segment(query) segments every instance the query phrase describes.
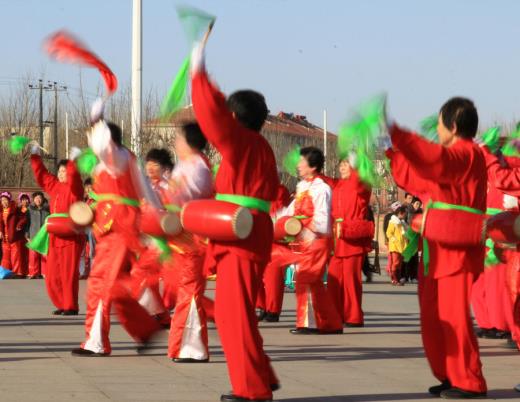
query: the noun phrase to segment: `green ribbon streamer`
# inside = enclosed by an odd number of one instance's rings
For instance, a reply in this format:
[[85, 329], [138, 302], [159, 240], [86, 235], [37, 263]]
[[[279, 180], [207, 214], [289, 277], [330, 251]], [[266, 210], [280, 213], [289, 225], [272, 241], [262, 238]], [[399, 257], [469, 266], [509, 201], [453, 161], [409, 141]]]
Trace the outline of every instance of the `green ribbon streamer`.
[[501, 262], [495, 252], [495, 244], [493, 240], [489, 238], [488, 237], [485, 244], [488, 249], [484, 262], [486, 267], [497, 265]]
[[418, 251], [420, 237], [419, 233], [418, 233], [414, 231], [409, 227], [404, 236], [408, 239], [408, 243], [405, 249], [402, 254], [404, 262], [409, 262], [410, 260]]
[[82, 151], [77, 160], [78, 169], [82, 174], [91, 175], [94, 169], [98, 163], [98, 159], [97, 157], [91, 148], [87, 148]]
[[49, 215], [40, 229], [37, 233], [25, 246], [30, 249], [43, 255], [47, 255], [49, 247], [49, 234], [47, 230], [47, 222], [49, 218], [60, 217], [67, 217], [70, 215], [67, 213], [55, 213]]
[[294, 288], [293, 279], [295, 270], [293, 266], [294, 265], [291, 265], [287, 267], [285, 274], [285, 278], [284, 285], [289, 288], [294, 290]]
[[97, 203], [107, 201], [111, 201], [115, 203], [135, 207], [139, 207], [140, 205], [139, 201], [137, 200], [121, 196], [116, 194], [106, 193], [97, 194], [93, 192], [88, 193], [92, 199]]
[[300, 160], [300, 148], [298, 145], [295, 147], [287, 153], [283, 159], [283, 165], [286, 172], [290, 175], [294, 177], [298, 177], [297, 166]]
[[501, 128], [499, 127], [494, 127], [487, 130], [487, 131], [482, 134], [482, 139], [484, 143], [489, 149], [492, 153], [494, 153], [499, 149], [500, 135]]
[[179, 70], [176, 75], [168, 92], [162, 103], [160, 110], [160, 115], [162, 118], [166, 118], [170, 116], [185, 105], [186, 96], [189, 79], [189, 74], [190, 58], [188, 55], [184, 60]]
[[258, 198], [241, 195], [231, 194], [225, 194], [217, 193], [215, 199], [221, 201], [229, 202], [247, 208], [252, 209], [256, 209], [269, 214], [271, 202], [263, 200]]
[[31, 141], [30, 138], [25, 137], [17, 135], [14, 135], [10, 137], [8, 141], [9, 149], [12, 154], [20, 154], [28, 143]]
[[191, 48], [195, 42], [199, 41], [210, 25], [215, 21], [216, 17], [202, 10], [190, 6], [182, 5], [178, 5], [176, 8], [178, 17], [187, 37], [190, 47]]
[[433, 114], [423, 119], [419, 124], [420, 130], [420, 134], [425, 138], [432, 142], [438, 143], [437, 129], [438, 123], [438, 114]]
[[424, 269], [424, 276], [428, 276], [429, 272], [429, 264], [430, 260], [429, 253], [429, 248], [427, 239], [423, 238], [423, 245], [422, 258]]
[[161, 251], [160, 257], [159, 258], [161, 262], [163, 262], [167, 260], [171, 257], [172, 253], [172, 251], [170, 248], [166, 239], [162, 237], [150, 236], [152, 239], [157, 248]]

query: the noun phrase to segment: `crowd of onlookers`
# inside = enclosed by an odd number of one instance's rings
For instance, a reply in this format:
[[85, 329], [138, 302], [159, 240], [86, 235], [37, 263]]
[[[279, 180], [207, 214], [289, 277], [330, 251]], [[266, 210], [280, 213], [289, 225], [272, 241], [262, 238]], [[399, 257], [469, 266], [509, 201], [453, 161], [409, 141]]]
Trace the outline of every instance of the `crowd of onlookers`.
[[[0, 226], [0, 240], [2, 246], [0, 250], [0, 262], [2, 277], [6, 279], [40, 279], [45, 277], [46, 257], [39, 253], [28, 248], [27, 243], [37, 235], [50, 213], [49, 203], [43, 192], [37, 191], [31, 194], [21, 192], [15, 199], [9, 191], [2, 191], [0, 195], [0, 209], [1, 213]], [[86, 246], [78, 268], [80, 272], [80, 279], [87, 279], [94, 252], [94, 240], [92, 235], [87, 233]], [[92, 186], [91, 179], [87, 179], [84, 184], [85, 190], [85, 202], [90, 200], [89, 194]]]
[[403, 286], [406, 282], [413, 283], [417, 283], [418, 276], [419, 256], [419, 251], [415, 251], [407, 261], [405, 261], [403, 255], [409, 244], [409, 230], [414, 215], [422, 213], [422, 203], [420, 199], [406, 192], [404, 203], [397, 201], [391, 204], [391, 211], [385, 215], [383, 223], [383, 228], [385, 236], [385, 243], [388, 249], [388, 260], [387, 271], [391, 279], [392, 284], [398, 286]]

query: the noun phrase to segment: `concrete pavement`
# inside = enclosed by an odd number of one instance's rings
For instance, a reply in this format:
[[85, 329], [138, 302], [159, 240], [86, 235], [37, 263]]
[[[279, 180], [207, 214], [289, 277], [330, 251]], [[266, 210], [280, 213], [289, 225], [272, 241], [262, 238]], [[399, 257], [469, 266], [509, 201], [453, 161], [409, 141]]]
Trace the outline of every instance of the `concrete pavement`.
[[[211, 363], [205, 364], [174, 364], [166, 356], [166, 331], [159, 338], [147, 355], [137, 355], [133, 342], [115, 321], [112, 328], [113, 356], [106, 358], [79, 358], [70, 355], [70, 350], [78, 346], [83, 338], [83, 315], [76, 317], [54, 317], [49, 313], [54, 309], [46, 297], [43, 280], [0, 280], [0, 402], [18, 401], [218, 401], [220, 394], [230, 389], [225, 362], [215, 328], [210, 326]], [[275, 400], [294, 401], [420, 401], [432, 399], [425, 390], [436, 383], [424, 358], [418, 326], [418, 308], [415, 285], [393, 287], [386, 283], [387, 277], [377, 277], [375, 283], [364, 286], [365, 328], [345, 329], [344, 335], [312, 336], [295, 336], [288, 333], [293, 326], [295, 315], [294, 294], [286, 293], [283, 316], [280, 323], [261, 323], [261, 329], [266, 349], [281, 380], [282, 389], [275, 393]], [[518, 400], [520, 395], [512, 389], [520, 380], [520, 353], [501, 348], [502, 340], [480, 340], [484, 369], [492, 399]], [[86, 281], [81, 281], [81, 297], [83, 301]]]

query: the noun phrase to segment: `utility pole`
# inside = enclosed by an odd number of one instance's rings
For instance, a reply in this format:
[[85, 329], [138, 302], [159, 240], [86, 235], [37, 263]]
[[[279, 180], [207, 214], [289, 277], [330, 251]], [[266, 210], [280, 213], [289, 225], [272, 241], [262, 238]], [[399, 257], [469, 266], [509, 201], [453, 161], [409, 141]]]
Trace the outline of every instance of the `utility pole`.
[[44, 136], [43, 113], [43, 89], [48, 90], [52, 88], [48, 85], [43, 86], [43, 81], [44, 80], [40, 79], [38, 81], [38, 85], [33, 84], [29, 84], [29, 89], [39, 90], [39, 142], [40, 146], [44, 146]]
[[140, 135], [142, 106], [141, 100], [142, 92], [142, 0], [133, 0], [132, 31], [132, 97], [131, 120], [131, 150], [138, 156], [140, 155], [141, 147]]
[[53, 155], [55, 169], [57, 172], [57, 167], [59, 159], [58, 156], [58, 92], [62, 92], [67, 90], [67, 87], [63, 85], [60, 85], [55, 81], [49, 84], [49, 88], [45, 90], [50, 90], [54, 91], [54, 131], [53, 135], [54, 149], [54, 157]]

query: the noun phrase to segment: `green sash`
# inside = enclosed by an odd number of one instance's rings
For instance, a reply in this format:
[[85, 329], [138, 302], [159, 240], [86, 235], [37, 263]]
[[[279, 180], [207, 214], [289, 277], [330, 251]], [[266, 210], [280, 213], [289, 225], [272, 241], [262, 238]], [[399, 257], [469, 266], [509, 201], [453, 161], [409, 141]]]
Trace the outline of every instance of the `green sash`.
[[247, 208], [252, 209], [256, 209], [263, 212], [268, 213], [270, 212], [270, 207], [271, 203], [268, 201], [253, 197], [246, 196], [242, 195], [230, 194], [223, 194], [217, 193], [215, 199], [220, 201], [224, 201], [238, 205]]
[[47, 230], [47, 222], [49, 218], [58, 217], [67, 217], [70, 215], [67, 213], [55, 213], [49, 215], [46, 219], [44, 223], [36, 235], [25, 246], [30, 249], [43, 255], [47, 255], [49, 247], [49, 234]]

